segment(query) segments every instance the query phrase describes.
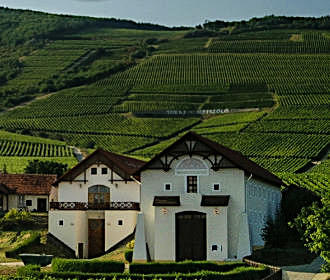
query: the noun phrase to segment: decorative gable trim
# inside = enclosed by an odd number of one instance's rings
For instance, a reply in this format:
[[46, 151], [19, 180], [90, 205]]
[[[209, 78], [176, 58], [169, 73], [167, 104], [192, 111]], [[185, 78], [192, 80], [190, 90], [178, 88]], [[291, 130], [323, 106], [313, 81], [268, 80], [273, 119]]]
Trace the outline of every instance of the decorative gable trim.
[[137, 169], [135, 174], [139, 174], [143, 171], [149, 169], [160, 169], [167, 171], [171, 169], [171, 166], [174, 160], [180, 158], [181, 156], [188, 155], [191, 157], [194, 155], [200, 156], [201, 158], [210, 162], [211, 168], [215, 171], [225, 168], [238, 168], [244, 170], [247, 174], [251, 174], [275, 186], [280, 187], [284, 182], [275, 175], [244, 156], [240, 152], [232, 150], [226, 147], [192, 132], [189, 132], [186, 134], [153, 158], [138, 169]]
[[140, 168], [146, 162], [132, 158], [120, 155], [99, 149], [98, 149], [87, 157], [66, 173], [57, 180], [54, 185], [57, 186], [60, 182], [65, 181], [74, 181], [76, 177], [83, 173], [84, 173], [84, 178], [86, 178], [86, 171], [91, 165], [96, 164], [103, 164], [107, 166], [111, 169], [111, 178], [113, 178], [113, 172], [119, 175], [123, 180], [128, 181], [132, 181], [132, 176], [138, 168]]

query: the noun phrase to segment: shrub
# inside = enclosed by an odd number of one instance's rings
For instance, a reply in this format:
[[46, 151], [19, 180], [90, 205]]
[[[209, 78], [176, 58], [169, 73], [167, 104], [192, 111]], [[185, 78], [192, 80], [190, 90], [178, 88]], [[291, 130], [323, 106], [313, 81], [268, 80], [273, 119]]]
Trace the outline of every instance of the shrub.
[[[48, 279], [69, 279], [86, 280], [91, 279], [114, 280], [112, 279], [121, 280], [154, 280], [158, 279], [167, 280], [175, 280], [179, 279], [184, 280], [201, 280], [199, 279], [208, 280], [259, 280], [269, 274], [268, 268], [261, 267], [257, 268], [249, 267], [239, 267], [231, 271], [227, 272], [201, 271], [196, 273], [186, 274], [151, 274], [147, 275], [143, 274], [126, 274], [112, 273], [108, 274], [104, 273], [93, 273], [71, 272], [40, 272], [35, 272], [31, 275], [39, 279], [43, 279], [42, 275], [43, 276]], [[29, 279], [33, 279], [32, 277]]]
[[40, 266], [38, 265], [30, 265], [32, 264], [24, 266], [18, 268], [17, 271], [17, 275], [19, 276], [26, 277], [33, 276], [37, 273], [34, 272], [40, 272]]
[[189, 261], [184, 262], [179, 262], [157, 263], [158, 262], [152, 263], [132, 263], [130, 266], [130, 273], [135, 273], [150, 274], [155, 273], [159, 274], [166, 273], [192, 273], [203, 270], [219, 272], [224, 272], [232, 270], [238, 267], [243, 267], [247, 265], [242, 262], [228, 262], [220, 264], [213, 262], [201, 261], [197, 262]]
[[288, 226], [283, 217], [283, 216], [279, 210], [276, 214], [276, 215], [274, 220], [270, 218], [267, 221], [265, 226], [262, 230], [262, 235], [261, 233], [262, 238], [265, 242], [265, 246], [267, 247], [274, 248], [282, 248], [286, 245], [287, 241], [287, 237], [290, 235]]
[[104, 273], [119, 272], [123, 272], [125, 268], [125, 264], [122, 262], [112, 261], [90, 260], [85, 260], [65, 259], [55, 258], [52, 262], [52, 272], [88, 272], [93, 273], [97, 272]]
[[135, 58], [140, 59], [145, 57], [146, 56], [146, 52], [143, 50], [138, 50], [136, 51], [131, 54], [131, 58]]
[[133, 250], [131, 249], [129, 249], [125, 251], [125, 260], [130, 263], [131, 263], [133, 258]]
[[31, 233], [30, 237], [26, 239], [16, 247], [10, 250], [5, 252], [5, 256], [8, 258], [17, 258], [18, 256], [18, 254], [23, 253], [26, 249], [28, 247], [32, 245], [35, 245], [40, 244], [41, 233], [39, 232], [31, 232]]
[[22, 228], [28, 225], [31, 226], [34, 222], [30, 213], [25, 211], [19, 211], [18, 209], [14, 208], [7, 212], [4, 216], [4, 217], [0, 219], [0, 228], [4, 230], [14, 230], [20, 228]]
[[136, 240], [133, 240], [131, 241], [126, 244], [126, 248], [129, 249], [134, 249], [135, 241]]

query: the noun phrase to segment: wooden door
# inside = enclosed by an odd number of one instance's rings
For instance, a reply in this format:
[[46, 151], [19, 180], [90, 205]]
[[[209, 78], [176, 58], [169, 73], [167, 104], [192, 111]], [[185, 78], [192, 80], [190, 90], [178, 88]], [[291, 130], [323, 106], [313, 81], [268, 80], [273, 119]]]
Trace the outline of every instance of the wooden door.
[[37, 211], [40, 212], [46, 212], [47, 210], [47, 199], [43, 198], [38, 198], [37, 201]]
[[184, 212], [176, 214], [176, 261], [191, 260], [206, 260], [206, 214], [201, 213], [197, 212]]
[[88, 222], [88, 257], [91, 258], [101, 256], [105, 251], [104, 252], [105, 244], [105, 224], [104, 219], [89, 219]]

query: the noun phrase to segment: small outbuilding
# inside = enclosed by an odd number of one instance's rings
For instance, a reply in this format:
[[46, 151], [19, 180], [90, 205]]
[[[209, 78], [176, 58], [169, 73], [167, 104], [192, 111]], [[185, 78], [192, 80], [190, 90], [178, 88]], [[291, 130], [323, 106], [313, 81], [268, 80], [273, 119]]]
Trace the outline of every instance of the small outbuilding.
[[56, 181], [56, 175], [23, 174], [0, 174], [0, 210], [7, 211], [13, 208], [23, 209], [31, 211], [45, 212], [49, 210], [49, 202], [56, 197], [52, 184]]

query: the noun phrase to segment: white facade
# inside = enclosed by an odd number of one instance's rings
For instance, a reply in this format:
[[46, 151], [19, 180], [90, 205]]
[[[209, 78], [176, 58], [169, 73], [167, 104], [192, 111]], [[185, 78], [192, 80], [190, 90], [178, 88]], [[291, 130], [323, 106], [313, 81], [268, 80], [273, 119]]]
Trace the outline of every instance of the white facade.
[[[89, 246], [93, 246], [92, 239], [89, 235], [89, 229], [88, 224], [90, 220], [103, 220], [104, 226], [104, 238], [103, 251], [106, 251], [133, 233], [135, 229], [138, 210], [120, 209], [121, 203], [128, 202], [140, 203], [140, 188], [139, 184], [132, 180], [126, 181], [110, 169], [107, 165], [98, 163], [90, 165], [71, 181], [61, 181], [57, 188], [58, 202], [68, 207], [65, 209], [58, 209], [49, 211], [49, 232], [73, 250], [78, 254], [78, 244], [83, 243], [83, 257], [89, 257]], [[88, 209], [70, 210], [70, 206], [79, 203], [85, 203], [82, 205], [88, 205], [89, 201], [88, 193], [90, 188], [94, 186], [102, 186], [108, 188], [110, 195], [110, 203], [118, 203], [119, 209], [88, 210]]]
[[[240, 259], [251, 253], [252, 246], [263, 244], [260, 234], [264, 219], [259, 221], [257, 227], [253, 213], [262, 213], [263, 217], [267, 215], [274, 215], [276, 210], [279, 206], [281, 196], [280, 189], [265, 183], [253, 177], [249, 179], [245, 174], [244, 170], [236, 167], [226, 168], [215, 171], [211, 168], [211, 163], [199, 156], [181, 156], [173, 161], [170, 170], [166, 171], [162, 169], [148, 169], [141, 171], [141, 210], [144, 216], [145, 231], [146, 239], [151, 259], [157, 261], [176, 261], [176, 214], [188, 211], [192, 211], [206, 214], [206, 260]], [[230, 196], [228, 206], [201, 206], [202, 196]], [[174, 196], [180, 196], [180, 206], [152, 206], [155, 196], [159, 197]], [[187, 176], [197, 176], [197, 193], [187, 193]], [[186, 160], [187, 169], [181, 168], [181, 163]], [[252, 196], [253, 191], [257, 196]]]
[[[55, 210], [49, 212], [49, 232], [73, 250], [74, 250], [78, 256], [78, 244], [82, 242], [84, 247], [83, 254], [84, 259], [88, 257], [88, 248], [89, 244], [88, 231], [88, 219], [104, 219], [105, 225], [105, 241], [103, 250], [106, 251], [108, 250], [126, 237], [133, 233], [136, 225], [137, 211], [124, 210], [126, 211], [118, 210], [106, 210], [102, 211], [92, 210], [88, 211], [70, 210]], [[121, 225], [117, 225], [120, 219], [124, 223]]]
[[[97, 185], [102, 185], [110, 188], [110, 201], [115, 202], [126, 201], [139, 202], [139, 186], [136, 182], [132, 181], [125, 181], [117, 174], [113, 172], [113, 180], [111, 183], [111, 171], [109, 167], [103, 164], [94, 164], [89, 167], [82, 173], [76, 177], [74, 181], [70, 182], [64, 181], [59, 184], [58, 189], [58, 202], [88, 202], [88, 188]], [[97, 174], [93, 175], [91, 173], [92, 168], [97, 168]], [[102, 174], [102, 168], [106, 168], [109, 172], [106, 174]]]
[[[82, 257], [92, 257], [91, 249], [99, 247], [103, 253], [115, 246], [135, 232], [135, 243], [133, 261], [146, 261], [148, 257], [156, 261], [172, 261], [188, 259], [201, 259], [217, 261], [240, 259], [252, 253], [253, 246], [263, 246], [261, 231], [268, 217], [274, 217], [281, 201], [280, 180], [269, 172], [243, 157], [240, 153], [230, 150], [193, 133], [188, 133], [183, 137], [149, 162], [145, 163], [113, 154], [108, 157], [105, 151], [97, 151], [61, 179], [58, 184], [57, 191], [58, 202], [53, 210], [49, 211], [49, 232], [64, 243]], [[110, 206], [106, 209], [92, 208], [95, 202], [102, 203], [106, 201]], [[140, 184], [136, 179], [132, 175], [139, 175]], [[136, 169], [132, 168], [133, 164], [139, 165]], [[92, 193], [95, 188], [99, 191]]]
[[279, 208], [281, 200], [281, 194], [280, 189], [264, 182], [251, 178], [245, 177], [247, 209], [249, 226], [249, 230], [251, 238], [251, 246], [263, 246], [264, 242], [261, 237], [260, 233], [266, 222], [270, 218], [274, 219], [276, 213]]

